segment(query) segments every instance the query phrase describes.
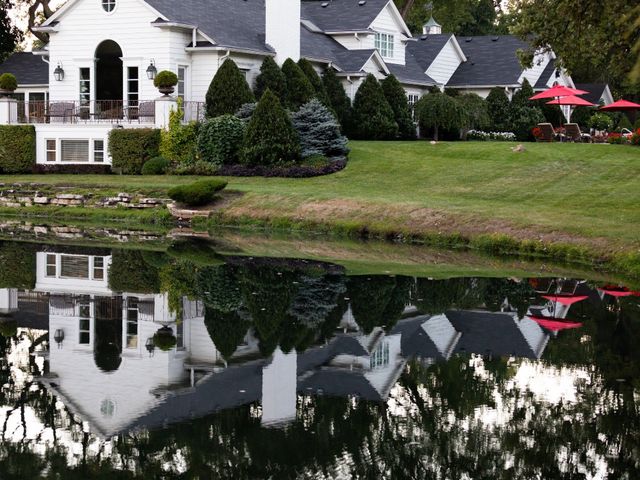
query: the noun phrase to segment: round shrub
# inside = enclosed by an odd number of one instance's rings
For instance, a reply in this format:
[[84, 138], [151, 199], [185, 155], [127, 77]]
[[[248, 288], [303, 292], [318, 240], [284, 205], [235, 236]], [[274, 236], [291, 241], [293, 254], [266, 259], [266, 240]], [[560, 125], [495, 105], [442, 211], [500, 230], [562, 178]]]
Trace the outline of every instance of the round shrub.
[[206, 180], [201, 180], [191, 184], [178, 186], [174, 187], [168, 191], [168, 196], [176, 202], [190, 206], [201, 206], [212, 202], [215, 197], [216, 193], [222, 190], [227, 186], [227, 182], [217, 179], [208, 179]]
[[245, 124], [242, 120], [232, 115], [223, 115], [212, 119], [203, 124], [200, 129], [197, 141], [198, 150], [202, 159], [217, 165], [237, 163], [242, 145], [245, 129]]
[[178, 76], [174, 72], [163, 70], [157, 74], [154, 80], [154, 86], [157, 88], [168, 88], [176, 86], [178, 82]]
[[608, 115], [603, 113], [595, 113], [588, 122], [590, 127], [600, 131], [605, 130], [611, 130], [613, 126], [613, 122], [612, 118]]
[[5, 73], [0, 76], [0, 89], [10, 91], [15, 91], [18, 85], [16, 77], [10, 73]]
[[177, 337], [173, 334], [173, 330], [168, 327], [163, 327], [154, 334], [153, 339], [154, 345], [162, 351], [169, 351], [174, 348], [177, 344]]
[[18, 327], [17, 320], [10, 318], [0, 318], [0, 335], [6, 338], [14, 337], [17, 333]]
[[462, 109], [457, 100], [443, 93], [431, 93], [422, 97], [416, 105], [416, 112], [418, 116], [421, 132], [424, 136], [429, 131], [433, 131], [433, 139], [437, 141], [439, 137], [440, 130], [453, 130], [462, 128], [464, 121]]
[[166, 172], [170, 164], [169, 160], [161, 156], [150, 159], [143, 164], [142, 171], [142, 175], [164, 175]]

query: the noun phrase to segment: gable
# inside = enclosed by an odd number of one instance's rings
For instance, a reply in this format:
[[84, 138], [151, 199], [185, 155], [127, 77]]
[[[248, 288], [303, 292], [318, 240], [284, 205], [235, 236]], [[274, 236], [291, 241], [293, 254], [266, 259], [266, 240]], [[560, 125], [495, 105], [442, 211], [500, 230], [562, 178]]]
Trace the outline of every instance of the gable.
[[[46, 27], [51, 26], [61, 21], [64, 17], [85, 0], [67, 0], [59, 9], [55, 11], [53, 15], [46, 20], [40, 27]], [[163, 16], [144, 0], [135, 0], [142, 4], [147, 8], [155, 15], [160, 17]], [[127, 0], [118, 0], [121, 2]], [[99, 4], [98, 6], [102, 8]], [[167, 20], [166, 18], [163, 19]]]
[[389, 1], [374, 20], [369, 27], [370, 28], [375, 31], [390, 32], [403, 35], [406, 37], [411, 37], [411, 33], [399, 12], [393, 1]]
[[326, 33], [353, 32], [360, 32], [367, 31], [380, 12], [386, 7], [390, 0], [368, 0], [362, 4], [359, 0], [334, 0], [330, 1], [308, 0], [302, 0], [301, 7], [301, 12], [302, 18], [311, 21], [319, 28]]
[[456, 71], [465, 59], [465, 58], [460, 49], [454, 36], [452, 35], [439, 52], [425, 72], [436, 81], [441, 84], [447, 84]]

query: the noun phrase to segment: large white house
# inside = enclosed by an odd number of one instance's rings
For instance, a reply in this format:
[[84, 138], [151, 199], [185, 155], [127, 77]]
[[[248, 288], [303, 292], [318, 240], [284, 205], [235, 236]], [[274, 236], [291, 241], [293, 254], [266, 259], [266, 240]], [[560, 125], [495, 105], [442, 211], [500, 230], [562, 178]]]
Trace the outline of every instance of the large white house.
[[526, 79], [539, 90], [557, 83], [573, 85], [572, 79], [557, 67], [552, 53], [536, 55], [533, 68], [523, 69], [517, 59], [517, 50], [528, 48], [524, 42], [511, 36], [457, 38], [443, 32], [433, 18], [416, 37], [412, 35], [392, 0], [144, 0], [70, 0], [37, 29], [50, 35], [49, 43], [31, 56], [25, 53], [17, 54], [0, 67], [0, 73], [11, 72], [18, 77], [20, 103], [15, 107], [1, 105], [0, 122], [29, 122], [37, 124], [37, 162], [45, 164], [68, 163], [108, 163], [108, 131], [117, 126], [162, 126], [166, 121], [166, 102], [159, 105], [152, 72], [171, 69], [180, 77], [176, 95], [184, 100], [187, 119], [201, 116], [201, 106], [212, 78], [224, 60], [233, 59], [244, 72], [249, 83], [253, 83], [266, 56], [273, 56], [280, 65], [286, 59], [307, 58], [320, 71], [332, 67], [341, 79], [348, 94], [352, 99], [367, 73], [381, 79], [393, 73], [405, 87], [410, 103], [415, 103], [430, 87], [453, 88], [486, 96], [492, 87], [501, 86], [511, 95]]

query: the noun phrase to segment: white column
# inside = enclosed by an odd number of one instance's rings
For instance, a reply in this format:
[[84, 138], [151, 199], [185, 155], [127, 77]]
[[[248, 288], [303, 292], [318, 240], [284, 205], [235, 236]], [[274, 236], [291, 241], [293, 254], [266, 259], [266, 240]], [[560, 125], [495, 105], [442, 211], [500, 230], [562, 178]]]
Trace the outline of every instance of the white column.
[[169, 126], [170, 118], [170, 114], [172, 110], [178, 110], [177, 98], [170, 96], [164, 96], [155, 100], [155, 127], [161, 129], [168, 130]]
[[0, 98], [0, 125], [16, 124], [18, 120], [18, 104], [17, 100], [10, 98]]
[[18, 310], [18, 289], [14, 288], [4, 288], [0, 290], [0, 313], [10, 313]]
[[262, 382], [262, 424], [266, 426], [280, 424], [293, 420], [296, 416], [297, 398], [297, 354], [294, 350], [287, 354], [283, 353], [279, 347], [274, 353], [272, 363], [263, 369]]

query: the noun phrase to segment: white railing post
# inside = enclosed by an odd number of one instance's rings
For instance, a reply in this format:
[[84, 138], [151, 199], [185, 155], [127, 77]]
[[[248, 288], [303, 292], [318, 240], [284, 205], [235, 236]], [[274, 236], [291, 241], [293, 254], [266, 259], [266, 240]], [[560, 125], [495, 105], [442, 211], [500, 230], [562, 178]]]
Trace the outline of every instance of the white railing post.
[[170, 96], [164, 96], [155, 100], [155, 124], [156, 128], [161, 129], [168, 130], [170, 121], [170, 115], [172, 110], [177, 110], [178, 108], [177, 98]]
[[14, 124], [18, 123], [18, 104], [17, 100], [10, 98], [4, 97], [0, 99], [0, 125], [5, 125]]

